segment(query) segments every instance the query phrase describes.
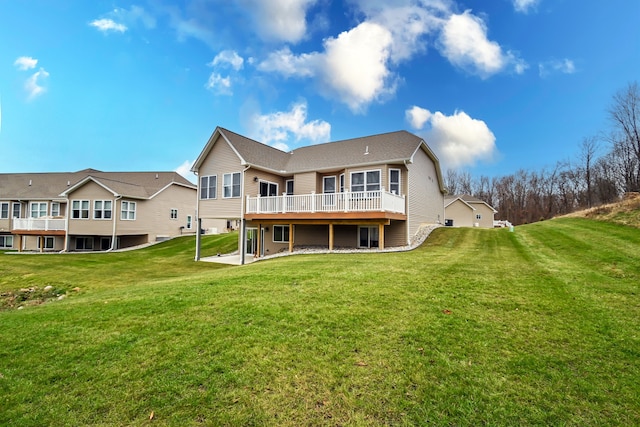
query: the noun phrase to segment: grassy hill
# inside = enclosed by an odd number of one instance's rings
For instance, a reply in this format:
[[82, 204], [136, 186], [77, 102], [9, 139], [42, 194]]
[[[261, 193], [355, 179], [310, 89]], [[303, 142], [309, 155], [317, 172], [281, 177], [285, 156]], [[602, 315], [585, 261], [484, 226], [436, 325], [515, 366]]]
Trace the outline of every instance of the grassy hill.
[[[0, 312], [0, 425], [25, 426], [60, 425], [239, 425], [297, 426], [302, 425], [544, 425], [640, 425], [640, 255], [640, 229], [607, 222], [578, 218], [563, 218], [504, 230], [438, 228], [419, 249], [404, 253], [304, 255], [268, 260], [239, 267], [193, 262], [193, 238], [178, 239], [136, 252], [68, 255], [0, 255], [0, 293], [7, 295], [31, 287], [41, 289], [48, 285], [68, 297], [18, 309], [15, 301]], [[204, 244], [208, 253], [229, 252], [236, 235], [210, 237]]]

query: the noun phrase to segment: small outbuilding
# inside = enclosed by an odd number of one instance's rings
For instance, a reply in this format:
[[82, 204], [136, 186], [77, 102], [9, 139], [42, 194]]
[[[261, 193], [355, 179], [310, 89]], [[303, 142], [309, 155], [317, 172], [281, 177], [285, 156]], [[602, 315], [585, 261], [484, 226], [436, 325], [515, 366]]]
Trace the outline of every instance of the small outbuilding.
[[469, 227], [494, 228], [494, 219], [497, 212], [494, 208], [482, 200], [466, 194], [460, 195], [451, 195], [445, 196], [445, 225], [455, 227]]

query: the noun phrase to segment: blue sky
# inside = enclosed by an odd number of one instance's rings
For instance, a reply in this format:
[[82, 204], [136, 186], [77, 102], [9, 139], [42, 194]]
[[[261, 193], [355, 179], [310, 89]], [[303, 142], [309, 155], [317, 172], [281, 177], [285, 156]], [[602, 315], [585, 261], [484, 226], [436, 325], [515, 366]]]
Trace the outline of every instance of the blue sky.
[[0, 0], [0, 172], [76, 171], [88, 167], [108, 171], [187, 170], [218, 125], [286, 150], [305, 145], [404, 129], [422, 136], [438, 155], [444, 168], [461, 168], [475, 175], [501, 176], [523, 169], [539, 170], [576, 155], [582, 140], [608, 128], [606, 110], [614, 94], [640, 75], [640, 2], [636, 0], [589, 1], [579, 0], [330, 0], [182, 0], [96, 1], [75, 0]]

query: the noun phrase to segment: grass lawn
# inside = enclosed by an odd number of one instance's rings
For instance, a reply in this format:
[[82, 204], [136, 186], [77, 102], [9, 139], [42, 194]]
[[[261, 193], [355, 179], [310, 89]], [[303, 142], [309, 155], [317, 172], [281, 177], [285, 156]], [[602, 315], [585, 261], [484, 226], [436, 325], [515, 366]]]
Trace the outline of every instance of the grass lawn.
[[[640, 229], [593, 220], [566, 218], [503, 230], [437, 229], [418, 250], [402, 253], [305, 255], [279, 258], [237, 267], [193, 262], [193, 238], [178, 239], [135, 252], [73, 255], [0, 255], [0, 294], [49, 285], [67, 294], [66, 299], [0, 311], [0, 425], [23, 426], [64, 425], [282, 426], [387, 425], [564, 425], [569, 426], [640, 425]], [[235, 235], [209, 237], [204, 243], [204, 255], [229, 251], [235, 243]]]

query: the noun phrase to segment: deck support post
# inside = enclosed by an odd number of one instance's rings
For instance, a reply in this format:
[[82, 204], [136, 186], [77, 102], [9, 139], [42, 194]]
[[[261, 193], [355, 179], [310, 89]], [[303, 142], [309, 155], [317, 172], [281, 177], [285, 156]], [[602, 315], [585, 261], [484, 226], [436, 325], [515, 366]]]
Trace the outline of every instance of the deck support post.
[[334, 246], [334, 230], [333, 223], [330, 222], [329, 225], [329, 251], [332, 251]]
[[385, 244], [384, 240], [384, 224], [380, 223], [382, 224], [379, 224], [379, 249], [384, 249]]

